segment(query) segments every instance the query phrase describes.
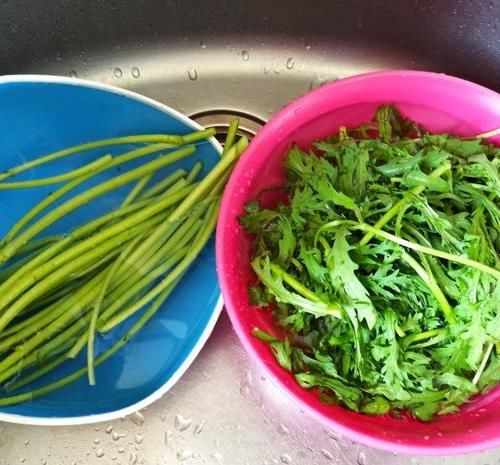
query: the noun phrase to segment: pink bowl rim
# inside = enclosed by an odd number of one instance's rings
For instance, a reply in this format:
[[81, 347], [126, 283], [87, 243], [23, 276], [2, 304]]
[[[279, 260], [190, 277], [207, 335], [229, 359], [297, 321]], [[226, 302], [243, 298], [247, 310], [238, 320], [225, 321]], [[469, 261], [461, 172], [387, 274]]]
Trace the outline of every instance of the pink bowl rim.
[[305, 401], [291, 392], [279, 376], [260, 357], [254, 347], [256, 340], [243, 326], [240, 320], [238, 311], [232, 303], [230, 290], [226, 277], [227, 271], [223, 261], [224, 249], [225, 225], [229, 217], [231, 194], [237, 187], [238, 181], [244, 174], [249, 159], [258, 147], [261, 140], [265, 141], [269, 134], [276, 133], [277, 128], [283, 120], [292, 120], [296, 110], [302, 107], [313, 96], [317, 98], [327, 91], [331, 86], [360, 83], [365, 81], [384, 79], [389, 77], [402, 79], [409, 78], [421, 78], [429, 82], [434, 81], [446, 82], [450, 85], [460, 89], [469, 88], [478, 94], [495, 98], [500, 101], [500, 95], [494, 91], [478, 84], [456, 77], [436, 72], [405, 70], [395, 70], [364, 73], [332, 82], [309, 92], [288, 104], [274, 115], [257, 134], [243, 156], [236, 165], [226, 186], [221, 205], [216, 234], [216, 261], [219, 280], [226, 309], [234, 329], [247, 353], [256, 361], [258, 365], [279, 389], [302, 410], [321, 424], [329, 427], [351, 439], [371, 447], [397, 453], [417, 455], [454, 455], [480, 452], [500, 446], [500, 434], [494, 438], [486, 438], [473, 443], [445, 446], [425, 445], [411, 445], [400, 443], [395, 440], [375, 438], [367, 434], [355, 431], [339, 423], [335, 419], [317, 411]]

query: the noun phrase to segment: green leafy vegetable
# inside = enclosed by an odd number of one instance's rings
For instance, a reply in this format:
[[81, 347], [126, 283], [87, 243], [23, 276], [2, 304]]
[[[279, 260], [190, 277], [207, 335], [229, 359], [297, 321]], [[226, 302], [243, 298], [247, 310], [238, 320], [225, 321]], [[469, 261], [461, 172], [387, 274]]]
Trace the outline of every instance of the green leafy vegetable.
[[254, 254], [252, 266], [259, 280], [248, 288], [251, 303], [272, 312], [275, 323], [288, 334], [284, 342], [257, 329], [253, 333], [270, 345], [280, 365], [293, 373], [298, 383], [306, 389], [317, 388], [323, 401], [340, 403], [353, 410], [376, 415], [407, 410], [423, 421], [454, 411], [472, 396], [491, 388], [500, 381], [500, 262], [498, 252], [500, 244], [500, 149], [479, 139], [463, 139], [447, 134], [430, 135], [424, 128], [402, 116], [393, 106], [382, 106], [370, 123], [353, 129], [341, 128], [339, 134], [314, 144], [320, 155], [292, 146], [284, 162], [289, 202], [268, 210], [255, 201], [248, 203], [240, 222], [253, 237]]

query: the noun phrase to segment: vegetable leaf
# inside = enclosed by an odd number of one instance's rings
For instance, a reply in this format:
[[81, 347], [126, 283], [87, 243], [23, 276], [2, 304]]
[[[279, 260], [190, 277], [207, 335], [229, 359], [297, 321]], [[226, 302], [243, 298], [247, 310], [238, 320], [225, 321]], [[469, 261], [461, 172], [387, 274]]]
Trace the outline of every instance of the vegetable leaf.
[[285, 158], [287, 204], [264, 210], [257, 202], [249, 202], [240, 220], [245, 229], [254, 235], [252, 267], [260, 283], [249, 287], [250, 300], [257, 306], [270, 306], [275, 323], [288, 334], [283, 341], [267, 338], [279, 364], [294, 375], [300, 386], [317, 391], [321, 400], [373, 415], [407, 410], [423, 422], [453, 412], [473, 396], [500, 383], [500, 283], [498, 279], [500, 239], [500, 149], [479, 139], [463, 139], [449, 134], [431, 134], [391, 106], [381, 106], [370, 122], [356, 128], [341, 127], [338, 133], [314, 144], [314, 154], [292, 147]]

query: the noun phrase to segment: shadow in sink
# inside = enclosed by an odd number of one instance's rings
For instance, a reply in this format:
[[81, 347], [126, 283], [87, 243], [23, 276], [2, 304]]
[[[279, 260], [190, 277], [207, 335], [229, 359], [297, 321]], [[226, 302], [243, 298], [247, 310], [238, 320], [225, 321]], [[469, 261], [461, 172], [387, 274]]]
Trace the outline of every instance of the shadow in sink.
[[215, 0], [208, 2], [151, 0], [147, 1], [63, 0], [5, 0], [0, 5], [0, 73], [49, 73], [92, 79], [131, 89], [168, 104], [188, 114], [225, 109], [241, 111], [263, 121], [290, 100], [325, 82], [371, 70], [402, 68], [424, 69], [449, 73], [495, 88], [499, 88], [500, 62], [500, 45], [497, 28], [500, 18], [500, 3], [491, 1], [437, 2], [430, 0], [374, 1], [322, 0], [277, 2], [234, 2]]

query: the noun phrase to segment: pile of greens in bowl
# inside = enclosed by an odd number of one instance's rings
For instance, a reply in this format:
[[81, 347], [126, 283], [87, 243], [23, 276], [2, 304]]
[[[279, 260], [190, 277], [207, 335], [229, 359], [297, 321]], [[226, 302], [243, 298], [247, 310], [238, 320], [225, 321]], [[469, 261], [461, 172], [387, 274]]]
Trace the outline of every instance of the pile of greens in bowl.
[[463, 139], [447, 134], [432, 135], [419, 125], [401, 116], [393, 106], [380, 106], [372, 122], [354, 129], [341, 128], [338, 134], [316, 143], [309, 153], [292, 146], [285, 159], [286, 181], [282, 187], [290, 200], [267, 209], [257, 200], [248, 203], [240, 224], [254, 236], [252, 268], [259, 280], [248, 287], [251, 304], [272, 309], [275, 324], [285, 331], [283, 340], [255, 328], [254, 334], [269, 343], [279, 364], [294, 375], [301, 387], [317, 389], [323, 401], [341, 404], [355, 411], [373, 414], [409, 412], [425, 422], [438, 415], [454, 412], [471, 397], [496, 385], [500, 380], [500, 149], [484, 142], [482, 137]]

